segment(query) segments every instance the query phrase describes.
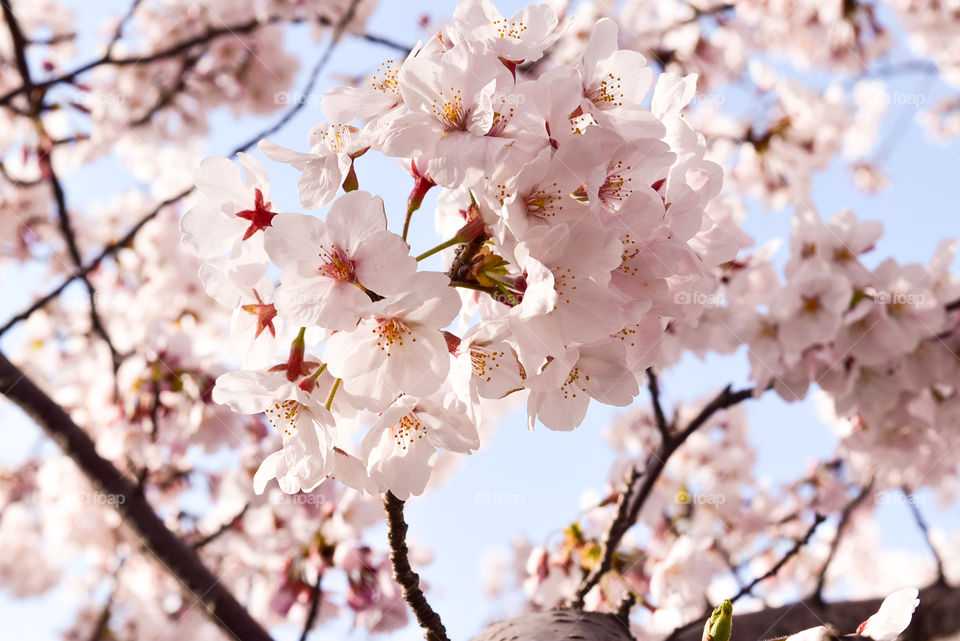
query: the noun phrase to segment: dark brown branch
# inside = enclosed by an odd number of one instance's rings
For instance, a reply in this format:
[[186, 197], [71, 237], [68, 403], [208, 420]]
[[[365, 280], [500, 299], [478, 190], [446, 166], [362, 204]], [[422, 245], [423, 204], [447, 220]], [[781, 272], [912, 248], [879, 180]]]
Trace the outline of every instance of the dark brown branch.
[[107, 46], [103, 57], [110, 60], [114, 48], [123, 36], [123, 32], [126, 27], [133, 17], [142, 0], [133, 0], [128, 10], [121, 20], [118, 22], [116, 27]]
[[620, 601], [615, 616], [623, 625], [628, 630], [630, 626], [630, 612], [636, 602], [636, 597], [632, 591], [628, 591]]
[[820, 524], [826, 520], [826, 516], [820, 514], [816, 514], [813, 522], [806, 532], [803, 536], [795, 540], [793, 546], [764, 574], [754, 578], [751, 582], [741, 588], [730, 600], [734, 603], [744, 596], [751, 593], [754, 587], [763, 581], [777, 575], [782, 568], [806, 546]]
[[308, 635], [310, 631], [313, 627], [318, 613], [322, 595], [322, 591], [321, 587], [322, 581], [322, 575], [318, 575], [317, 580], [311, 592], [309, 608], [299, 641], [307, 641]]
[[[300, 18], [288, 19], [272, 16], [262, 20], [254, 19], [238, 24], [208, 29], [205, 33], [184, 40], [157, 51], [140, 56], [136, 55], [120, 58], [114, 58], [110, 55], [112, 47], [102, 56], [52, 78], [37, 82], [29, 87], [25, 84], [13, 89], [0, 96], [0, 105], [7, 105], [15, 96], [28, 92], [33, 88], [45, 90], [57, 84], [72, 83], [82, 74], [102, 66], [128, 66], [146, 64], [177, 56], [197, 46], [207, 44], [218, 38], [230, 35], [235, 36], [249, 34], [262, 27], [280, 22], [287, 22], [291, 24], [302, 22]], [[382, 37], [363, 33], [359, 37], [372, 43], [387, 46], [405, 53], [411, 48]], [[329, 26], [329, 21], [321, 19], [320, 23]]]
[[602, 548], [600, 561], [584, 578], [568, 605], [576, 609], [582, 608], [584, 599], [587, 594], [612, 567], [615, 551], [623, 536], [637, 520], [641, 510], [670, 457], [695, 431], [701, 427], [718, 411], [732, 406], [753, 396], [754, 392], [752, 388], [735, 391], [729, 385], [713, 398], [681, 432], [662, 440], [657, 450], [648, 456], [639, 487], [635, 492], [631, 492], [630, 500], [618, 504], [618, 511], [608, 531]]
[[67, 413], [4, 355], [0, 353], [0, 391], [32, 417], [75, 463], [97, 489], [116, 500], [111, 501], [125, 522], [141, 540], [143, 544], [206, 610], [212, 621], [238, 641], [270, 641], [270, 637], [235, 598], [204, 565], [194, 550], [168, 529], [133, 483], [110, 462], [98, 454], [94, 443], [87, 433], [74, 423]]
[[105, 246], [97, 256], [88, 263], [75, 271], [53, 290], [33, 303], [30, 307], [14, 316], [0, 328], [0, 336], [16, 324], [26, 319], [39, 309], [45, 306], [60, 295], [73, 281], [79, 278], [83, 278], [99, 266], [102, 261], [124, 247], [128, 246], [144, 225], [154, 218], [166, 207], [177, 202], [193, 192], [195, 188], [191, 187], [157, 205], [154, 209], [142, 218], [122, 237], [116, 241]]
[[199, 53], [186, 56], [182, 62], [176, 81], [168, 87], [161, 90], [155, 103], [151, 106], [140, 116], [131, 121], [127, 126], [134, 128], [142, 126], [150, 122], [156, 114], [166, 107], [170, 106], [180, 93], [185, 89], [190, 78], [190, 73], [203, 55]]
[[[143, 226], [155, 218], [164, 208], [177, 202], [194, 192], [195, 187], [190, 187], [160, 203], [151, 211], [143, 217], [122, 237], [116, 241], [105, 246], [95, 258], [71, 274], [54, 289], [6, 322], [0, 329], [0, 337], [15, 325], [24, 320], [59, 296], [74, 280], [85, 277], [100, 265], [102, 261], [122, 248], [130, 245]], [[288, 122], [306, 105], [306, 101], [297, 101], [273, 124], [230, 152], [231, 156], [239, 152], [247, 150], [255, 145], [263, 138], [279, 130]], [[310, 92], [315, 84], [320, 72], [330, 55], [329, 47], [312, 70], [307, 83], [302, 91], [304, 95]]]
[[406, 542], [407, 527], [403, 514], [404, 502], [388, 491], [384, 496], [384, 506], [388, 530], [388, 537], [391, 553], [391, 560], [394, 570], [394, 578], [402, 588], [404, 600], [408, 603], [422, 629], [424, 630], [427, 641], [448, 641], [446, 631], [440, 618], [427, 601], [421, 588], [419, 575], [410, 567]]
[[[14, 13], [10, 0], [0, 0], [0, 4], [11, 38], [16, 66], [22, 81], [21, 91], [31, 94], [34, 87], [26, 57], [26, 51], [28, 43], [20, 27], [19, 22]], [[34, 102], [31, 95], [30, 102]]]
[[915, 502], [915, 496], [908, 487], [904, 486], [902, 489], [908, 506], [918, 527], [923, 535], [924, 539], [934, 558], [936, 563], [937, 575], [937, 583], [947, 585], [943, 561], [930, 536], [929, 527]]
[[[841, 634], [853, 633], [860, 624], [879, 609], [883, 598], [827, 603], [821, 603], [812, 596], [796, 603], [745, 614], [735, 614], [734, 635], [741, 640], [769, 639], [786, 636], [808, 628], [830, 623]], [[898, 637], [898, 641], [930, 641], [955, 634], [960, 628], [960, 590], [934, 583], [920, 591], [920, 604], [909, 627]], [[683, 631], [671, 636], [674, 641], [700, 641], [705, 616], [686, 627]]]
[[[41, 151], [40, 157], [42, 170], [46, 175], [53, 191], [61, 235], [64, 239], [70, 256], [75, 268], [80, 271], [83, 267], [83, 260], [76, 242], [76, 237], [72, 227], [61, 182], [53, 169], [52, 162], [47, 152]], [[112, 341], [108, 333], [97, 308], [97, 292], [85, 273], [81, 278], [85, 286], [88, 296], [90, 321], [94, 331], [104, 342], [110, 351], [114, 373], [119, 368], [122, 358]]]
[[[39, 118], [42, 108], [43, 97], [41, 93], [33, 92], [34, 84], [26, 57], [27, 43], [9, 0], [2, 0], [4, 17], [11, 35], [18, 71], [28, 93], [29, 111], [36, 119], [40, 132], [41, 143], [38, 151], [41, 173], [50, 184], [54, 197], [61, 234], [66, 244], [69, 256], [77, 269], [82, 268], [83, 262], [70, 221], [64, 192], [49, 155], [50, 151], [49, 139]], [[87, 289], [90, 307], [90, 316], [92, 328], [106, 343], [111, 353], [115, 373], [120, 364], [120, 357], [108, 334], [96, 307], [96, 291], [85, 275], [83, 279]]]
[[822, 601], [822, 595], [825, 585], [827, 572], [834, 558], [845, 529], [853, 514], [871, 492], [873, 485], [872, 479], [867, 486], [861, 489], [860, 493], [849, 503], [845, 506], [841, 514], [838, 522], [836, 534], [831, 544], [828, 555], [818, 576], [814, 594], [814, 598]]
[[661, 402], [659, 385], [657, 376], [652, 367], [647, 367], [646, 373], [653, 411], [657, 427], [663, 440], [670, 439], [670, 426], [665, 416]]
[[200, 549], [214, 541], [227, 532], [234, 528], [237, 523], [243, 518], [249, 507], [249, 503], [246, 503], [236, 516], [224, 523], [215, 531], [207, 535], [192, 543], [192, 547], [196, 549]]

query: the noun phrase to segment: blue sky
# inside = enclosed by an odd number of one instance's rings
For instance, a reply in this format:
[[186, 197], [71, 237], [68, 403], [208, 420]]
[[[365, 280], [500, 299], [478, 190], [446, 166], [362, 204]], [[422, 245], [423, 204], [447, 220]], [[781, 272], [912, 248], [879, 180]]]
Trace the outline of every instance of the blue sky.
[[[495, 438], [467, 459], [450, 482], [424, 497], [411, 500], [406, 514], [415, 542], [432, 548], [436, 560], [420, 572], [432, 586], [430, 598], [454, 638], [470, 638], [485, 621], [502, 613], [497, 604], [488, 604], [480, 588], [482, 552], [492, 547], [505, 547], [517, 533], [537, 542], [546, 541], [576, 517], [583, 489], [602, 490], [614, 454], [601, 436], [612, 411], [594, 406], [581, 428], [569, 433], [555, 433], [543, 428], [528, 433], [521, 412], [508, 414]], [[839, 162], [815, 178], [811, 199], [825, 218], [842, 207], [851, 207], [861, 218], [882, 220], [887, 230], [868, 263], [892, 256], [903, 262], [927, 262], [942, 237], [960, 237], [960, 211], [951, 190], [956, 180], [959, 148], [929, 141], [914, 119], [915, 106], [892, 104], [881, 133], [882, 141], [895, 134], [900, 140], [883, 168], [894, 178], [890, 188], [876, 197], [856, 193], [847, 171]], [[796, 478], [811, 460], [831, 455], [835, 441], [829, 429], [817, 420], [809, 400], [791, 406], [770, 396], [749, 404], [748, 411], [759, 455], [756, 474], [774, 481]], [[731, 357], [710, 357], [704, 363], [690, 357], [661, 378], [667, 404], [707, 395], [727, 383], [746, 384], [747, 369], [742, 353]], [[63, 595], [19, 602], [0, 593], [0, 617], [13, 641], [55, 639], [55, 630], [70, 620]], [[399, 230], [410, 181], [402, 166], [369, 153], [356, 163], [361, 188], [384, 196], [393, 229]], [[370, 32], [410, 44], [418, 38], [417, 19], [423, 11], [438, 18], [453, 12], [454, 2], [421, 0], [414, 2], [383, 2], [369, 25]], [[66, 178], [69, 201], [75, 205], [108, 197], [116, 188], [135, 184], [115, 158], [108, 158]], [[336, 50], [318, 89], [334, 86], [337, 72], [355, 73], [370, 71], [394, 52], [348, 37]], [[222, 154], [273, 119], [243, 118], [238, 122], [222, 109], [213, 115], [213, 130], [206, 147], [209, 154]], [[37, 443], [39, 431], [6, 404], [0, 407], [6, 439], [0, 462], [18, 460]], [[879, 512], [889, 544], [919, 550], [923, 544], [903, 506], [886, 505]], [[37, 268], [6, 274], [5, 295], [8, 313], [21, 308], [36, 292], [50, 288]], [[768, 212], [752, 203], [745, 229], [759, 242], [789, 235], [791, 211]], [[258, 155], [271, 175], [273, 201], [279, 210], [299, 211], [296, 188], [297, 172]], [[306, 106], [272, 141], [292, 148], [305, 149], [307, 132], [324, 118], [315, 103]], [[94, 34], [103, 16], [125, 12], [127, 2], [75, 3], [81, 34]], [[415, 253], [436, 244], [431, 215], [433, 194], [413, 223], [412, 241]], [[302, 87], [305, 73], [322, 50], [300, 26], [289, 29], [290, 48], [307, 53], [296, 86]], [[926, 516], [932, 523], [955, 529], [960, 523], [960, 510], [938, 513], [934, 501], [925, 502]], [[917, 93], [923, 78], [909, 76], [888, 79], [889, 92]], [[477, 492], [522, 497], [521, 504], [477, 505]], [[413, 627], [382, 639], [422, 639], [420, 631]], [[928, 103], [947, 90], [937, 83], [924, 92]], [[345, 624], [315, 633], [314, 638], [332, 638], [332, 630], [346, 632]], [[525, 3], [497, 1], [503, 13], [509, 13]], [[14, 331], [1, 342], [7, 351], [17, 343], [18, 333]], [[280, 639], [297, 638], [292, 628], [277, 635]], [[80, 49], [89, 55], [91, 40], [85, 36]], [[356, 631], [342, 638], [365, 638]], [[643, 392], [637, 403], [647, 402]]]

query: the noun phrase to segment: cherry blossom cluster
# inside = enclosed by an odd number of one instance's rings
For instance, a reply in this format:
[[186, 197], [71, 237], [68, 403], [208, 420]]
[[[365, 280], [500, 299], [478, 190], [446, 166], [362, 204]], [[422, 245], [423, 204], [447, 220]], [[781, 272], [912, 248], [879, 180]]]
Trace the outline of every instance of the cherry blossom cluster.
[[[460, 2], [452, 24], [401, 61], [386, 61], [366, 85], [330, 90], [321, 106], [332, 123], [316, 126], [309, 136], [310, 152], [291, 151], [264, 140], [261, 151], [300, 170], [299, 197], [304, 209], [331, 205], [325, 216], [273, 211], [267, 172], [250, 156], [241, 156], [245, 176], [226, 158], [207, 158], [199, 169], [196, 184], [206, 199], [182, 219], [183, 241], [206, 262], [200, 272], [209, 293], [235, 310], [232, 345], [244, 368], [219, 377], [212, 396], [242, 413], [266, 412], [284, 439], [284, 448], [266, 459], [255, 482], [258, 492], [275, 476], [285, 492], [308, 491], [330, 476], [363, 490], [392, 491], [401, 498], [424, 491], [437, 450], [467, 453], [477, 448], [481, 402], [526, 389], [530, 428], [537, 419], [551, 429], [571, 430], [582, 421], [591, 399], [618, 407], [630, 404], [668, 318], [694, 319], [702, 306], [678, 304], [680, 293], [710, 294], [717, 284], [711, 267], [734, 258], [740, 237], [720, 228], [703, 210], [720, 188], [720, 167], [704, 159], [705, 143], [679, 114], [696, 90], [696, 77], [664, 74], [656, 81], [649, 109], [642, 105], [654, 79], [641, 54], [618, 47], [616, 23], [599, 20], [582, 55], [573, 64], [552, 66], [533, 77], [520, 72], [557, 39], [557, 16], [546, 5], [532, 6], [506, 20], [487, 2]], [[408, 220], [431, 187], [440, 186], [435, 223], [445, 242], [416, 256], [398, 229], [404, 220], [388, 221], [384, 200], [357, 187], [363, 181], [357, 158], [375, 152], [398, 158], [410, 167], [414, 185], [407, 207]], [[417, 262], [444, 249], [445, 272], [421, 270]], [[268, 264], [281, 274], [276, 288]]]
[[956, 300], [960, 299], [960, 280], [949, 270], [956, 244], [944, 240], [929, 265], [901, 264], [890, 258], [868, 269], [862, 259], [883, 233], [880, 222], [861, 222], [847, 209], [825, 222], [808, 206], [794, 216], [789, 259], [784, 268], [785, 284], [778, 279], [770, 246], [726, 265], [723, 277], [725, 306], [706, 310], [696, 331], [678, 325], [677, 341], [695, 349], [725, 351], [747, 345], [752, 378], [760, 391], [771, 387], [786, 400], [802, 398], [814, 383], [830, 398], [843, 449], [867, 474], [875, 471], [894, 487], [940, 483], [954, 477], [958, 459], [942, 446], [952, 438], [958, 381]]

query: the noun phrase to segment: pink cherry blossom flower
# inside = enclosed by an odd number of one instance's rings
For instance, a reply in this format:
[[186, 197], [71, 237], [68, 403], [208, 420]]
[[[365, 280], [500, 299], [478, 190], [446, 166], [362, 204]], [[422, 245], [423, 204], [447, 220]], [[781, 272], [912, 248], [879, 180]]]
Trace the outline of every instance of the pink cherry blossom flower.
[[363, 131], [348, 125], [332, 124], [315, 126], [308, 137], [309, 153], [295, 152], [265, 140], [259, 143], [260, 150], [270, 159], [291, 165], [302, 173], [298, 185], [301, 204], [305, 209], [317, 209], [332, 201], [340, 188], [350, 181], [357, 182], [353, 172], [353, 160], [369, 148], [369, 143]]
[[185, 214], [181, 220], [180, 226], [182, 242], [195, 254], [202, 258], [211, 258], [231, 252], [240, 243], [271, 226], [276, 213], [271, 210], [268, 179], [261, 165], [251, 156], [240, 152], [239, 157], [247, 177], [247, 185], [243, 182], [238, 167], [227, 158], [213, 157], [203, 160], [195, 175], [197, 189], [204, 199]]
[[469, 416], [463, 403], [450, 394], [443, 406], [428, 399], [420, 399], [407, 395], [401, 395], [382, 411], [380, 417], [371, 427], [364, 439], [362, 450], [369, 474], [381, 484], [380, 491], [391, 490], [398, 498], [406, 500], [410, 495], [419, 495], [424, 491], [439, 449], [468, 454], [479, 447], [478, 427]]
[[606, 404], [623, 407], [630, 404], [639, 391], [635, 375], [626, 366], [625, 351], [620, 341], [614, 339], [572, 349], [549, 362], [538, 375], [527, 380], [525, 385], [532, 390], [527, 404], [528, 424], [531, 430], [537, 418], [548, 428], [556, 430], [569, 430], [575, 428], [583, 421], [591, 398]]
[[402, 290], [404, 283], [416, 273], [416, 262], [409, 254], [409, 248], [399, 236], [386, 230], [386, 219], [382, 200], [365, 192], [356, 191], [344, 195], [333, 204], [325, 221], [303, 214], [286, 214], [278, 216], [272, 229], [265, 239], [265, 248], [273, 262], [282, 269], [281, 283], [276, 295], [277, 315], [289, 322], [302, 326], [317, 325], [328, 329], [343, 330], [352, 328], [371, 300], [368, 291], [383, 296]]
[[450, 368], [450, 355], [442, 331], [456, 316], [460, 308], [460, 298], [449, 285], [448, 276], [433, 272], [419, 272], [405, 282], [405, 287], [398, 292], [365, 308], [359, 321], [354, 328], [337, 332], [327, 342], [323, 357], [333, 375], [342, 379], [345, 390], [352, 394], [370, 399], [376, 410], [385, 407], [402, 393], [422, 398], [436, 391], [446, 378]]
[[509, 19], [502, 16], [499, 11], [490, 0], [460, 0], [453, 14], [454, 25], [465, 38], [483, 45], [502, 60], [515, 64], [527, 61], [537, 61], [542, 55], [544, 50], [557, 40], [560, 35], [557, 31], [558, 19], [555, 10], [548, 4], [528, 5], [517, 12]]

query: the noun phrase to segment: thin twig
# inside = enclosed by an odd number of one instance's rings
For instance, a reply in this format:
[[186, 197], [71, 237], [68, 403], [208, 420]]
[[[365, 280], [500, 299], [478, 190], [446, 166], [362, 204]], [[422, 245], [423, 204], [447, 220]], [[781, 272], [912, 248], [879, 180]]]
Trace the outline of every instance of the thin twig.
[[[97, 256], [81, 268], [77, 269], [55, 288], [0, 326], [0, 336], [58, 297], [74, 280], [85, 277], [100, 265], [104, 259], [111, 256], [122, 248], [129, 246], [141, 229], [165, 208], [181, 200], [195, 191], [192, 186], [163, 201], [141, 219], [121, 238], [105, 246]], [[298, 101], [274, 123], [254, 136], [248, 141], [232, 150], [229, 155], [248, 150], [255, 145], [263, 138], [279, 130], [299, 111], [306, 105], [306, 101]], [[329, 59], [329, 47], [313, 69], [302, 92], [305, 95], [311, 91], [323, 67], [320, 63]]]
[[875, 481], [871, 480], [859, 493], [853, 500], [844, 507], [838, 522], [836, 534], [833, 540], [827, 557], [818, 576], [814, 594], [814, 598], [822, 602], [822, 595], [825, 587], [826, 577], [829, 568], [835, 555], [845, 529], [852, 516], [853, 512], [859, 507], [869, 494]]
[[164, 208], [177, 202], [194, 191], [194, 187], [191, 187], [160, 203], [150, 212], [143, 217], [121, 238], [105, 246], [97, 256], [81, 268], [76, 270], [50, 292], [36, 301], [30, 306], [7, 321], [0, 329], [0, 337], [15, 325], [24, 320], [59, 296], [74, 280], [84, 277], [98, 267], [103, 260], [130, 244], [144, 225], [156, 217]]
[[404, 600], [408, 603], [422, 629], [424, 630], [427, 641], [449, 641], [443, 624], [439, 616], [432, 608], [426, 599], [420, 586], [420, 577], [410, 566], [406, 542], [407, 526], [403, 514], [404, 502], [388, 491], [384, 496], [384, 505], [388, 530], [388, 538], [391, 551], [391, 560], [394, 571], [394, 578], [402, 588]]
[[318, 613], [322, 595], [321, 582], [322, 584], [322, 575], [318, 575], [316, 582], [312, 588], [308, 613], [300, 636], [298, 641], [306, 641], [310, 631], [313, 627]]
[[114, 48], [123, 36], [124, 30], [134, 15], [142, 0], [133, 0], [128, 10], [121, 20], [117, 23], [116, 27], [107, 46], [103, 57], [110, 60]]
[[[16, 17], [8, 0], [3, 0], [2, 8], [13, 45], [17, 68], [28, 94], [29, 110], [39, 130], [41, 142], [38, 151], [41, 173], [50, 184], [54, 197], [61, 234], [66, 244], [68, 252], [76, 268], [82, 268], [83, 260], [76, 242], [76, 237], [71, 225], [63, 187], [54, 169], [48, 144], [49, 138], [44, 130], [40, 115], [43, 109], [43, 99], [42, 94], [32, 91], [35, 86], [26, 57], [27, 42]], [[109, 336], [96, 307], [96, 291], [85, 275], [83, 279], [87, 289], [90, 307], [90, 316], [92, 328], [105, 342], [111, 352], [114, 374], [120, 365], [120, 356]]]
[[[240, 24], [230, 25], [209, 29], [204, 33], [147, 54], [116, 58], [106, 54], [62, 74], [36, 83], [29, 87], [24, 84], [0, 96], [0, 105], [8, 105], [13, 98], [34, 88], [44, 90], [58, 84], [74, 82], [78, 76], [102, 66], [129, 66], [152, 63], [176, 56], [196, 46], [206, 44], [220, 37], [242, 35], [251, 33], [259, 28], [280, 22], [296, 24], [304, 21], [298, 18], [288, 19], [277, 16], [272, 16], [262, 20], [253, 19]], [[411, 48], [384, 37], [368, 34], [362, 34], [357, 37], [375, 44], [386, 46], [405, 53], [409, 52]], [[321, 18], [320, 23], [329, 26], [329, 21]]]
[[661, 402], [659, 385], [657, 376], [652, 367], [647, 367], [646, 372], [651, 399], [651, 402], [657, 427], [663, 439], [666, 440], [670, 438], [670, 427], [665, 416]]
[[612, 567], [615, 552], [622, 538], [632, 524], [636, 523], [641, 510], [670, 457], [695, 431], [701, 427], [718, 411], [732, 406], [753, 396], [754, 388], [735, 391], [729, 385], [704, 407], [685, 429], [670, 437], [662, 440], [659, 448], [648, 457], [639, 487], [635, 492], [631, 492], [630, 500], [618, 503], [618, 511], [608, 530], [602, 547], [600, 560], [584, 578], [574, 595], [569, 602], [569, 606], [576, 609], [582, 609], [585, 596]]
[[931, 538], [929, 528], [916, 503], [915, 499], [915, 495], [907, 486], [903, 486], [902, 490], [907, 501], [906, 501], [916, 523], [923, 535], [927, 545], [935, 559], [937, 572], [937, 583], [946, 586], [947, 584], [943, 561]]
[[729, 601], [735, 602], [744, 596], [752, 592], [753, 588], [761, 582], [776, 575], [784, 566], [791, 559], [798, 554], [803, 547], [807, 544], [818, 527], [827, 517], [819, 513], [815, 515], [813, 523], [802, 537], [794, 541], [794, 545], [766, 572], [762, 575], [755, 578], [749, 583], [741, 588]]
[[237, 523], [241, 520], [247, 511], [250, 504], [246, 503], [238, 514], [228, 521], [220, 525], [218, 529], [211, 533], [192, 543], [193, 549], [200, 549], [206, 546], [227, 532], [234, 528]]

